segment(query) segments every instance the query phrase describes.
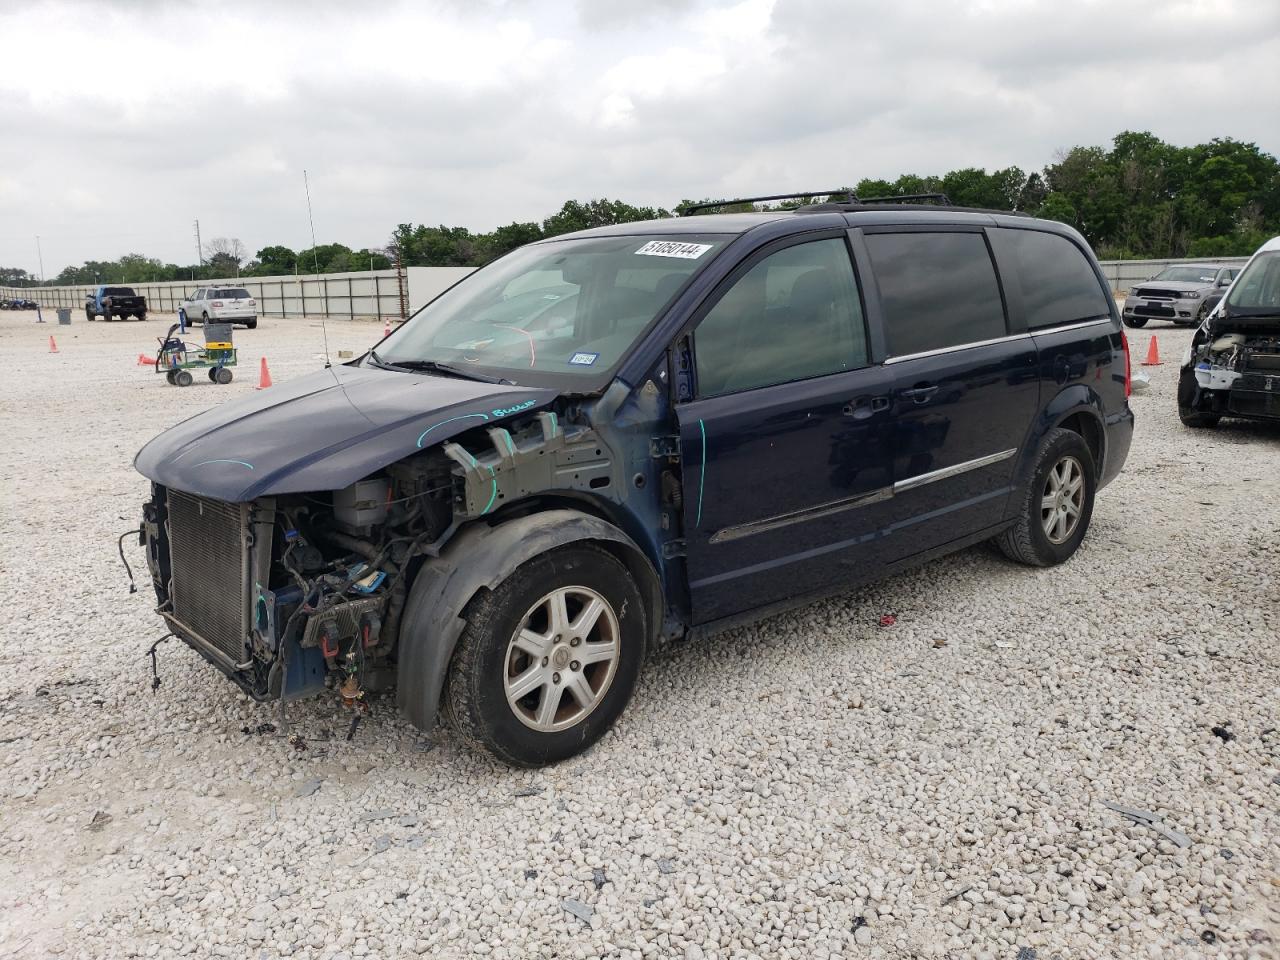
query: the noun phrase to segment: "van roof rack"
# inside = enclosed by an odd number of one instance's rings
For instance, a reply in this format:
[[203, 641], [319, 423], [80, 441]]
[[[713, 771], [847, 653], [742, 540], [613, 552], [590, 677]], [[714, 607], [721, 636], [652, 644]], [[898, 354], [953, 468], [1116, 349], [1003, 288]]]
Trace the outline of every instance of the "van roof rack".
[[682, 216], [690, 215], [698, 211], [718, 207], [770, 201], [794, 199], [811, 199], [817, 197], [843, 197], [845, 203], [859, 203], [858, 198], [850, 189], [836, 189], [838, 190], [819, 191], [763, 196], [748, 197], [704, 202], [687, 206], [681, 212]]
[[950, 206], [954, 205], [946, 193], [937, 192], [935, 193], [925, 193], [881, 196], [865, 198], [855, 198], [854, 202], [861, 205], [873, 204], [930, 202], [943, 206]]

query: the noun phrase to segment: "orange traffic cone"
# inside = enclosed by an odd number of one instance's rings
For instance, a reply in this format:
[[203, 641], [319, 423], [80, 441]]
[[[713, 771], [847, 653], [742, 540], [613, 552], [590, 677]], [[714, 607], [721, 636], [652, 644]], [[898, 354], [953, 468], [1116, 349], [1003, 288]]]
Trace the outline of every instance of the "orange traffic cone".
[[1143, 361], [1141, 365], [1148, 366], [1163, 365], [1159, 357], [1158, 343], [1155, 334], [1150, 339], [1149, 347], [1146, 360]]
[[263, 357], [260, 364], [260, 379], [257, 389], [265, 389], [272, 386], [272, 382], [268, 368], [267, 359]]
[[54, 337], [50, 335], [49, 340], [49, 353], [58, 353], [59, 351]]
[[155, 364], [153, 359], [148, 357], [144, 354], [140, 353], [138, 356], [137, 363], [138, 366], [154, 366]]

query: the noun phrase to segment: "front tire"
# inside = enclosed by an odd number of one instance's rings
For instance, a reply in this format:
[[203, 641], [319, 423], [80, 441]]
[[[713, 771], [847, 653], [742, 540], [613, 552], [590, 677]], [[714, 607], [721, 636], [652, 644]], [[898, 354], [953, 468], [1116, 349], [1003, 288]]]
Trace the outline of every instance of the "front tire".
[[1221, 418], [1219, 412], [1198, 410], [1194, 405], [1197, 399], [1198, 388], [1193, 371], [1184, 368], [1179, 374], [1178, 395], [1178, 409], [1179, 419], [1185, 426], [1196, 429], [1212, 428], [1217, 426]]
[[647, 625], [642, 596], [625, 566], [602, 548], [584, 543], [559, 548], [528, 561], [492, 591], [480, 594], [466, 610], [467, 626], [459, 639], [446, 684], [445, 708], [452, 725], [464, 740], [515, 766], [536, 766], [558, 762], [585, 750], [607, 731], [630, 700], [646, 651]]
[[1125, 326], [1136, 329], [1144, 327], [1148, 323], [1148, 318], [1124, 316], [1123, 321]]
[[1080, 435], [1070, 430], [1056, 428], [1050, 432], [1042, 446], [1023, 496], [1016, 523], [996, 539], [996, 545], [1010, 559], [1032, 566], [1051, 566], [1064, 562], [1076, 552], [1089, 528], [1097, 485], [1096, 467], [1088, 445]]

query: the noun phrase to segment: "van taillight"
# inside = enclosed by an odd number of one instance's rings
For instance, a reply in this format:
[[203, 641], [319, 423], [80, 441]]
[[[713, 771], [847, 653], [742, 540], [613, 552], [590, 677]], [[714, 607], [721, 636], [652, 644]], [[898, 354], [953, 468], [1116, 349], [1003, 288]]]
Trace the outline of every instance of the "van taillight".
[[216, 308], [221, 308], [224, 304], [220, 301], [214, 301], [210, 304]]
[[1122, 341], [1125, 363], [1125, 397], [1128, 398], [1132, 395], [1132, 386], [1131, 355], [1129, 342], [1125, 333], [1121, 330], [1122, 336]]

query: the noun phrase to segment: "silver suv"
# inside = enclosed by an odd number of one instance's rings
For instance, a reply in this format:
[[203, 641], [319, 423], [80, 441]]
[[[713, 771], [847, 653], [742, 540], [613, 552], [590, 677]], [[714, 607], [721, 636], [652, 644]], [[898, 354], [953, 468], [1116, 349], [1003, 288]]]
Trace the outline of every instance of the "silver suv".
[[1161, 319], [1183, 325], [1197, 325], [1207, 315], [1209, 307], [1220, 299], [1222, 294], [1239, 272], [1239, 268], [1212, 263], [1172, 265], [1146, 282], [1130, 288], [1124, 307], [1123, 320], [1127, 327], [1141, 328], [1151, 319]]

